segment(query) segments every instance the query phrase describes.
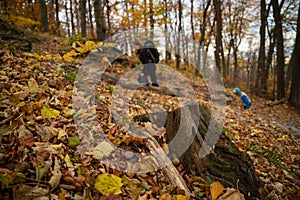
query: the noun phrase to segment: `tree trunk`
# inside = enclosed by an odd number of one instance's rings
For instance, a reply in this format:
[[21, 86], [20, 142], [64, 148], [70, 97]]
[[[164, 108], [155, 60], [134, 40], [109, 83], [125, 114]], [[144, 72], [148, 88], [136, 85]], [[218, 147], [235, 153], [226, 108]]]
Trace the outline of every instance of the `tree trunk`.
[[80, 0], [80, 17], [81, 21], [80, 19], [81, 23], [81, 34], [84, 38], [85, 37], [87, 36], [86, 27], [86, 0]]
[[94, 3], [94, 9], [96, 26], [97, 38], [98, 40], [103, 41], [106, 37], [106, 29], [107, 31], [106, 25], [104, 21], [103, 0], [95, 0]]
[[180, 54], [183, 42], [181, 37], [182, 33], [182, 9], [183, 9], [181, 0], [178, 0], [178, 32], [177, 36], [178, 36], [176, 39], [177, 53], [175, 54], [176, 64], [176, 68], [179, 69], [181, 63], [180, 58], [181, 58]]
[[111, 13], [111, 7], [109, 1], [110, 0], [106, 0], [106, 12], [107, 26], [108, 33], [106, 34], [110, 34], [111, 28], [112, 28], [111, 25], [110, 15]]
[[67, 2], [65, 2], [65, 8], [66, 22], [68, 36], [70, 39], [71, 35], [70, 26], [70, 22], [69, 18], [68, 9]]
[[149, 10], [150, 26], [151, 27], [150, 36], [151, 40], [155, 39], [154, 38], [154, 26], [155, 22], [154, 17], [153, 4], [153, 0], [149, 0]]
[[225, 58], [223, 49], [222, 36], [222, 28], [223, 30], [222, 20], [221, 1], [219, 0], [213, 0], [214, 8], [215, 8], [216, 26], [216, 42], [215, 57], [216, 65], [220, 72], [221, 72], [221, 70], [225, 71], [224, 67], [225, 65]]
[[91, 27], [90, 33], [92, 34], [90, 34], [93, 39], [95, 37], [94, 33], [94, 29], [93, 20], [92, 11], [91, 0], [88, 0], [88, 7], [89, 19], [90, 29]]
[[75, 35], [75, 25], [74, 21], [73, 6], [73, 0], [70, 0], [70, 14], [71, 20], [70, 18], [71, 22], [71, 27], [72, 35]]
[[47, 11], [45, 0], [39, 0], [40, 10], [41, 10], [42, 20], [41, 18], [42, 22], [41, 31], [44, 32], [49, 32], [48, 20]]
[[[169, 34], [165, 34], [165, 45], [166, 43], [165, 48], [166, 48], [165, 55], [165, 60], [166, 64], [169, 64], [170, 59], [171, 61], [170, 40], [170, 36]], [[164, 7], [165, 11], [163, 15], [164, 15], [164, 23], [165, 33], [168, 33], [168, 25], [169, 11], [168, 4], [167, 0], [164, 0]]]
[[204, 44], [206, 31], [207, 23], [207, 16], [208, 10], [210, 6], [211, 2], [211, 0], [208, 0], [207, 4], [205, 6], [204, 4], [204, 9], [202, 21], [202, 27], [200, 27], [200, 34], [199, 45], [197, 51], [196, 67], [197, 71], [196, 73], [199, 73], [201, 70], [201, 66], [200, 66], [202, 59], [203, 61], [203, 66], [205, 62], [204, 48]]
[[[198, 105], [192, 105], [168, 113], [166, 123], [166, 137], [169, 148], [170, 154], [177, 154], [170, 149], [170, 141], [174, 144], [173, 137], [177, 139], [174, 146], [179, 145], [177, 149], [186, 144], [190, 138], [191, 133], [188, 131], [192, 129], [196, 134], [196, 136], [187, 150], [182, 155], [178, 155], [184, 167], [188, 172], [192, 172], [200, 175], [210, 182], [218, 180], [226, 187], [238, 187], [240, 191], [244, 194], [247, 199], [251, 199], [248, 195], [254, 196], [258, 195], [259, 181], [255, 173], [255, 169], [250, 158], [246, 152], [240, 152], [238, 148], [231, 142], [231, 140], [222, 133], [219, 139], [215, 136], [219, 128], [215, 127], [209, 129], [210, 130], [209, 134], [205, 134], [208, 132], [208, 127], [211, 118], [209, 109], [205, 106], [199, 104], [200, 116], [199, 115], [198, 135], [197, 130], [193, 130], [194, 124], [193, 120], [182, 120], [187, 117], [185, 112], [182, 116], [183, 109], [189, 109], [191, 116], [195, 116]], [[218, 140], [215, 145], [214, 152], [209, 154], [205, 158], [200, 158], [199, 153], [203, 140], [206, 136], [211, 138], [207, 141]]]
[[284, 66], [285, 68], [284, 55], [284, 43], [282, 25], [282, 21], [280, 12], [280, 8], [278, 4], [278, 0], [273, 0], [271, 1], [273, 8], [273, 13], [275, 21], [275, 31], [276, 43], [277, 67], [277, 99], [280, 99], [284, 98], [285, 94], [284, 77], [285, 73]]
[[79, 11], [78, 0], [74, 0], [75, 6], [75, 15], [77, 24], [76, 29], [77, 27], [77, 34], [81, 33], [80, 22], [80, 16]]
[[300, 64], [299, 66], [300, 60], [300, 4], [299, 6], [297, 22], [297, 26], [296, 39], [294, 48], [292, 56], [290, 63], [290, 67], [292, 68], [292, 74], [291, 91], [289, 99], [289, 101], [291, 104], [291, 105], [296, 107], [299, 106], [300, 96], [299, 98], [300, 92]]
[[[264, 77], [266, 68], [265, 63], [265, 49], [266, 31], [266, 22], [267, 17], [266, 12], [266, 2], [265, 0], [261, 0], [261, 7], [260, 14], [261, 14], [260, 18], [261, 22], [260, 29], [260, 40], [259, 55], [258, 62], [257, 77], [255, 87], [258, 88], [260, 88], [263, 92], [266, 88], [266, 85], [265, 81]], [[264, 84], [265, 85], [263, 88], [262, 84]]]
[[55, 6], [56, 20], [56, 26], [58, 33], [58, 35], [60, 35], [60, 31], [59, 28], [60, 30], [60, 26], [59, 11], [59, 1], [57, 0], [55, 0]]

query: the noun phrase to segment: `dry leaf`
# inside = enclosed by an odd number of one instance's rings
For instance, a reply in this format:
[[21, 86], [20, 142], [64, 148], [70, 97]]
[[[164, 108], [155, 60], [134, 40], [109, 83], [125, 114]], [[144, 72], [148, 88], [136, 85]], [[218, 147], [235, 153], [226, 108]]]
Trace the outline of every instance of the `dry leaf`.
[[58, 185], [60, 182], [60, 180], [62, 176], [62, 174], [60, 170], [60, 164], [57, 157], [55, 157], [55, 161], [54, 168], [53, 170], [51, 180], [50, 178], [49, 183], [52, 187], [52, 189], [55, 189]]
[[211, 190], [212, 200], [216, 200], [223, 192], [224, 188], [222, 184], [219, 182], [217, 181], [211, 184], [210, 192]]
[[222, 196], [219, 198], [217, 199], [220, 200], [245, 200], [244, 195], [239, 192], [239, 190], [232, 188], [227, 188], [226, 191], [226, 193]]
[[95, 148], [92, 153], [93, 153], [93, 157], [96, 159], [101, 159], [105, 156], [107, 156], [111, 154], [111, 153], [114, 149], [113, 145], [108, 142], [104, 141], [102, 141], [102, 142], [98, 144]]

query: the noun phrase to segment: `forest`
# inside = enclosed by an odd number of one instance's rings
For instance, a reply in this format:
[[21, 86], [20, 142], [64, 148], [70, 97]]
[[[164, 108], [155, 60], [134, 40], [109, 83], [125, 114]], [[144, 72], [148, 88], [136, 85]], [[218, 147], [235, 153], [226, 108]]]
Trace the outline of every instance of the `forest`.
[[[0, 189], [0, 199], [135, 199], [186, 200], [190, 199], [235, 200], [253, 199], [274, 200], [300, 200], [300, 3], [296, 0], [201, 0], [24, 0], [0, 0]], [[158, 49], [159, 61], [145, 64], [140, 55], [149, 40]], [[149, 76], [152, 84], [140, 82], [142, 75]], [[158, 82], [154, 82], [151, 65]]]

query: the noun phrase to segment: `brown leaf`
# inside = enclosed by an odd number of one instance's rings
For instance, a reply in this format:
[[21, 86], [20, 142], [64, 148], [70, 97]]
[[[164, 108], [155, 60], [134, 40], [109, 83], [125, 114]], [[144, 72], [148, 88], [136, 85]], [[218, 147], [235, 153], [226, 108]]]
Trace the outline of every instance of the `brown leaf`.
[[20, 140], [19, 140], [21, 145], [29, 147], [32, 147], [34, 143], [35, 139], [33, 135], [32, 134], [28, 134], [20, 138]]
[[244, 195], [239, 192], [240, 191], [233, 188], [227, 188], [226, 191], [226, 193], [222, 196], [219, 198], [217, 199], [220, 200], [245, 200]]

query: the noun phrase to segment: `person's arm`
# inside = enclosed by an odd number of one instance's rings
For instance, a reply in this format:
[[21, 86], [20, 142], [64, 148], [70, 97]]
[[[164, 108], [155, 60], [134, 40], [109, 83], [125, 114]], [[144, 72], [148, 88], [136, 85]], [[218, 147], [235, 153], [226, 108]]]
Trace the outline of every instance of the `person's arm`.
[[244, 107], [245, 109], [249, 109], [251, 105], [249, 98], [245, 95], [243, 95], [242, 97], [241, 95], [241, 100], [245, 103]]

